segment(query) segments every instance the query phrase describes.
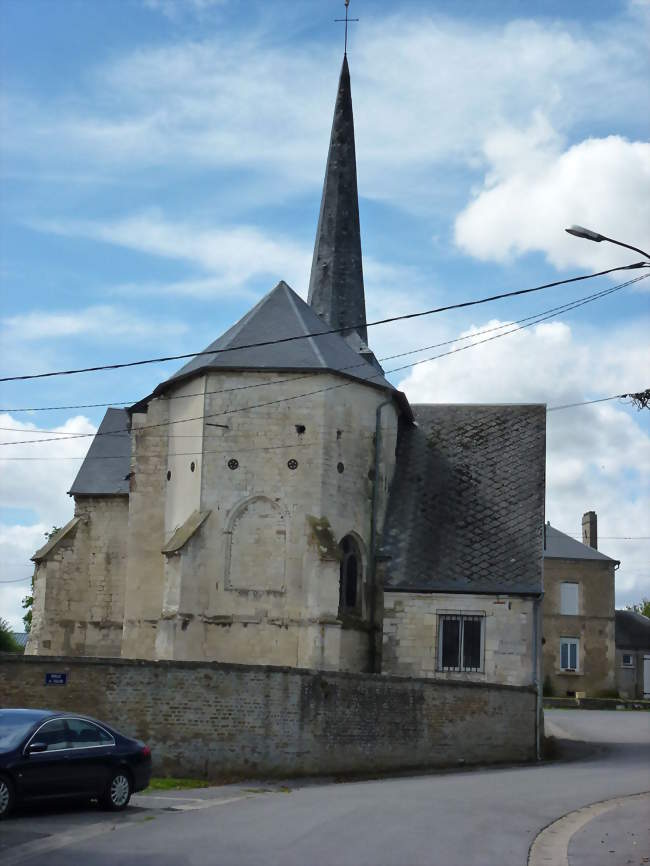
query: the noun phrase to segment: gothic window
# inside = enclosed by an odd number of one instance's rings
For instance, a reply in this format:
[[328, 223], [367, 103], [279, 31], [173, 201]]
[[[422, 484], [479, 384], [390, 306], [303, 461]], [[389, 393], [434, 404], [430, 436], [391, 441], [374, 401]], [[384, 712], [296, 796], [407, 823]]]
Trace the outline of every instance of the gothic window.
[[339, 602], [339, 613], [361, 614], [362, 561], [360, 551], [357, 543], [351, 535], [346, 535], [340, 543], [340, 550], [341, 554], [340, 567]]

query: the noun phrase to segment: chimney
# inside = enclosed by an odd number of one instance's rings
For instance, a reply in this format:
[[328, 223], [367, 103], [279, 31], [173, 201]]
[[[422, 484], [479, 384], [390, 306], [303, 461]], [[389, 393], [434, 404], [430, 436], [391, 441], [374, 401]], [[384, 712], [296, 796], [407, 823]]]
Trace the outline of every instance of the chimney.
[[597, 515], [595, 511], [589, 511], [584, 513], [582, 519], [582, 543], [594, 549], [597, 549]]

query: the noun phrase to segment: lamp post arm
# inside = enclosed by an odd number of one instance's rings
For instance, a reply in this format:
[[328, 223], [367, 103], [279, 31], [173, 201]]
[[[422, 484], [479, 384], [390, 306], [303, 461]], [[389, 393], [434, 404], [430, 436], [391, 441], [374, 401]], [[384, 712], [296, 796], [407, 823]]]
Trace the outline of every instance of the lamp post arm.
[[641, 249], [605, 236], [603, 236], [603, 240], [616, 244], [620, 246], [625, 247], [641, 254], [650, 260], [650, 253], [647, 252]]

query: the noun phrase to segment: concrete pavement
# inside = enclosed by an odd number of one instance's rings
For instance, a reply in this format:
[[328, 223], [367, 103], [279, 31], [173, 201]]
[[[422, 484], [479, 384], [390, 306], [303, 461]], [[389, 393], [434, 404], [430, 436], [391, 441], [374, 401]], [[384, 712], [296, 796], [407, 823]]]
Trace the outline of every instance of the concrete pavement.
[[[138, 796], [127, 813], [114, 817], [98, 811], [74, 809], [54, 814], [46, 809], [16, 817], [0, 828], [0, 840], [18, 832], [20, 836], [0, 850], [3, 866], [46, 864], [50, 866], [173, 866], [306, 866], [525, 866], [530, 845], [542, 829], [563, 816], [588, 804], [650, 790], [650, 713], [565, 710], [547, 712], [548, 728], [562, 738], [561, 749], [566, 755], [579, 754], [581, 760], [565, 760], [534, 766], [490, 768], [336, 784], [319, 781], [290, 785], [290, 789], [267, 785], [228, 786], [172, 795]], [[569, 866], [618, 866], [618, 862], [597, 838], [614, 831], [620, 851], [639, 813], [606, 810], [593, 825], [589, 822], [568, 841]], [[44, 834], [30, 841], [40, 846], [29, 850], [29, 833]], [[577, 745], [580, 740], [588, 741], [588, 753]]]

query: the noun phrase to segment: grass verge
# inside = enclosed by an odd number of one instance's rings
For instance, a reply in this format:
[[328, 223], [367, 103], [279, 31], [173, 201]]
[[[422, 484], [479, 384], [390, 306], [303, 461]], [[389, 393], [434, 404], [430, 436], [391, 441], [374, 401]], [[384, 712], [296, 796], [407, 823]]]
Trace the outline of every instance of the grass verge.
[[205, 780], [188, 778], [164, 777], [152, 777], [148, 787], [143, 793], [154, 791], [184, 790], [189, 789], [210, 787], [211, 783]]

